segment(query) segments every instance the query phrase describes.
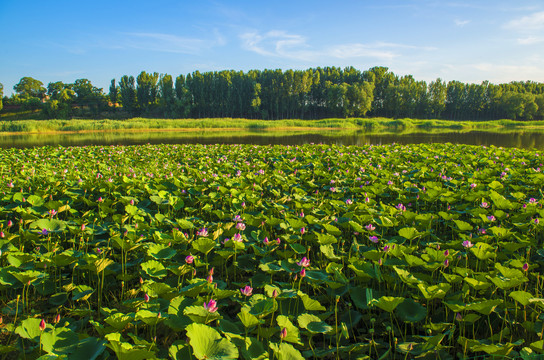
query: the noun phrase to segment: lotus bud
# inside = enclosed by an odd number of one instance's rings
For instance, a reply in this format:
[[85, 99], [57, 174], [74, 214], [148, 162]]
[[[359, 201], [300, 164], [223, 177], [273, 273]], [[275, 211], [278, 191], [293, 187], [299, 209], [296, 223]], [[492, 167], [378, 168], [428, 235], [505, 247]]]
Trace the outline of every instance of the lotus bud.
[[280, 333], [280, 337], [282, 340], [286, 338], [287, 336], [287, 330], [284, 326], [284, 329], [283, 327]]
[[60, 315], [61, 314], [57, 314], [53, 321], [53, 323], [57, 324], [58, 323], [59, 323], [61, 318]]
[[42, 317], [42, 319], [39, 324], [39, 327], [40, 331], [44, 331], [46, 328], [46, 323], [44, 319]]

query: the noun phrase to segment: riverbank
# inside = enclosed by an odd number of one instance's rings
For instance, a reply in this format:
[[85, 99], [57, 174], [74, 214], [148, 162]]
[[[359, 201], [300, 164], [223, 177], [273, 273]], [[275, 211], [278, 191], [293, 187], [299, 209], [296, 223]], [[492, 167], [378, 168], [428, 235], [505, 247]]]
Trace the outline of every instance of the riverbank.
[[474, 121], [458, 121], [415, 119], [361, 118], [309, 120], [261, 120], [220, 118], [198, 119], [160, 119], [134, 118], [125, 120], [90, 120], [84, 119], [62, 120], [26, 120], [0, 121], [0, 132], [4, 134], [49, 133], [64, 133], [124, 131], [136, 132], [141, 131], [200, 131], [207, 130], [212, 131], [219, 130], [223, 131], [260, 130], [297, 130], [344, 129], [374, 131], [393, 129], [397, 130], [422, 129], [428, 130], [435, 129], [469, 130], [512, 129], [544, 129], [544, 121], [527, 121], [499, 120], [478, 122]]

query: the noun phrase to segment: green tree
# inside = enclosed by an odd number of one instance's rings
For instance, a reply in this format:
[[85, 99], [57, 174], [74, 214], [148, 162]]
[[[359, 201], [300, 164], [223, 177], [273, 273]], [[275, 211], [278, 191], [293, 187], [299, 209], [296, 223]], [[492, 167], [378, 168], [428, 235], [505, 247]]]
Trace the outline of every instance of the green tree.
[[36, 98], [41, 99], [45, 96], [46, 90], [43, 86], [42, 82], [31, 77], [23, 77], [14, 87], [15, 92], [23, 99]]
[[446, 100], [446, 83], [439, 78], [435, 79], [437, 80], [431, 82], [428, 87], [429, 104], [428, 108], [427, 117], [437, 119], [441, 118], [446, 106], [445, 104]]
[[176, 101], [172, 76], [167, 74], [165, 74], [160, 77], [159, 82], [159, 90], [160, 98], [159, 105], [162, 111], [164, 117], [175, 117], [175, 109]]
[[116, 84], [116, 80], [114, 79], [112, 79], [110, 84], [109, 91], [109, 100], [113, 105], [114, 107], [117, 102], [118, 102], [119, 94], [119, 88]]
[[136, 89], [137, 97], [137, 104], [140, 110], [145, 113], [149, 112], [151, 108], [155, 105], [158, 98], [158, 86], [159, 74], [155, 72], [153, 74], [142, 71], [137, 77], [137, 91]]
[[120, 80], [119, 85], [119, 94], [120, 100], [123, 108], [129, 115], [134, 115], [136, 108], [136, 93], [135, 80], [133, 76], [124, 75]]

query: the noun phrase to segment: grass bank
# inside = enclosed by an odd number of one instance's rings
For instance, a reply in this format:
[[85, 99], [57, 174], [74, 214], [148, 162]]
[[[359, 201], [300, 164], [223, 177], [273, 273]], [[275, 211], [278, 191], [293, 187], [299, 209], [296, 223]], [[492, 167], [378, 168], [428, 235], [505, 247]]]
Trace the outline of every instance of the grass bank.
[[397, 130], [426, 129], [479, 130], [485, 129], [518, 128], [544, 129], [544, 121], [531, 121], [523, 122], [508, 120], [482, 121], [483, 122], [416, 119], [362, 118], [307, 120], [292, 119], [286, 120], [260, 120], [221, 118], [191, 119], [160, 119], [135, 118], [124, 120], [88, 120], [84, 119], [62, 120], [24, 120], [0, 121], [0, 132], [9, 133], [36, 133], [69, 132], [119, 131], [168, 130], [224, 130], [229, 129], [236, 130], [299, 129], [347, 129], [373, 131], [392, 129]]

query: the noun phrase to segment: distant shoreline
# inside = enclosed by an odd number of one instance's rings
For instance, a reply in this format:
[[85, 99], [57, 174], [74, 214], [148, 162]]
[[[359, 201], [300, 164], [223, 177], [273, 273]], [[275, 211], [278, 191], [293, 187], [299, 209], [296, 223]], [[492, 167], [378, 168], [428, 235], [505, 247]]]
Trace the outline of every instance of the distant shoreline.
[[124, 120], [85, 120], [81, 119], [69, 120], [20, 120], [0, 121], [0, 133], [4, 135], [97, 133], [104, 132], [163, 132], [228, 131], [246, 131], [250, 130], [269, 131], [299, 131], [358, 130], [372, 132], [382, 130], [429, 130], [433, 129], [452, 130], [500, 130], [511, 129], [544, 130], [544, 121], [516, 121], [512, 120], [474, 121], [457, 121], [414, 119], [362, 118], [354, 118], [340, 119], [336, 118], [317, 120], [260, 120], [221, 118], [199, 119], [158, 119], [135, 118]]

